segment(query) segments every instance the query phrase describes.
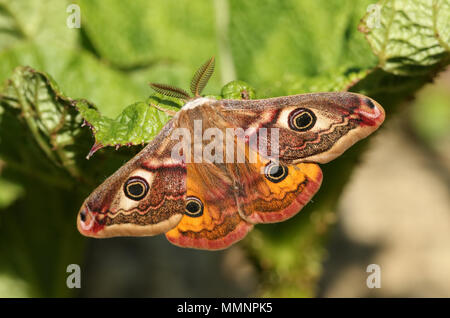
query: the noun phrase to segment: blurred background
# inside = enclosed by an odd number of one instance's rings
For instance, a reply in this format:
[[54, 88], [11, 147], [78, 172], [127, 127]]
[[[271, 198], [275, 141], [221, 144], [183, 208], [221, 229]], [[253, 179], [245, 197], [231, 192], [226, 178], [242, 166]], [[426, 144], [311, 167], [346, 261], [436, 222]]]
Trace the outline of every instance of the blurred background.
[[[24, 144], [7, 132], [7, 121], [21, 120], [20, 113], [9, 118], [5, 98], [0, 106], [0, 297], [56, 296], [107, 297], [237, 297], [254, 296], [299, 297], [450, 297], [450, 70], [445, 66], [449, 64], [450, 8], [448, 1], [441, 1], [439, 15], [433, 11], [431, 1], [418, 0], [409, 5], [404, 1], [386, 1], [374, 8], [375, 1], [327, 0], [240, 1], [236, 0], [193, 1], [122, 1], [118, 0], [64, 1], [0, 0], [0, 81], [7, 81], [17, 66], [27, 65], [51, 75], [67, 97], [89, 99], [105, 115], [114, 118], [129, 104], [146, 99], [152, 93], [147, 82], [162, 82], [186, 88], [196, 68], [213, 55], [217, 58], [216, 70], [205, 92], [218, 95], [222, 86], [233, 79], [243, 80], [254, 87], [259, 98], [318, 91], [354, 90], [377, 99], [386, 109], [387, 119], [378, 132], [323, 168], [324, 182], [317, 196], [295, 218], [279, 224], [259, 225], [241, 242], [224, 251], [213, 252], [184, 249], [173, 246], [162, 236], [143, 238], [117, 238], [102, 240], [84, 238], [76, 230], [76, 215], [83, 199], [95, 186], [75, 180], [64, 187], [39, 175], [38, 156], [30, 156], [33, 140]], [[87, 164], [97, 169], [99, 183], [141, 148], [134, 147], [124, 151], [100, 150]], [[66, 285], [66, 266], [73, 263], [82, 266], [81, 289], [68, 289]], [[381, 288], [369, 289], [366, 284], [368, 264], [378, 264], [381, 269]], [[81, 27], [70, 28], [68, 22], [79, 10]], [[49, 171], [61, 176], [68, 173], [61, 168], [47, 163]], [[84, 159], [94, 138], [86, 137], [87, 145], [81, 151]], [[113, 170], [106, 170], [102, 160], [108, 160]], [[388, 31], [385, 22], [390, 19], [394, 21]], [[435, 29], [441, 36], [433, 37]]]

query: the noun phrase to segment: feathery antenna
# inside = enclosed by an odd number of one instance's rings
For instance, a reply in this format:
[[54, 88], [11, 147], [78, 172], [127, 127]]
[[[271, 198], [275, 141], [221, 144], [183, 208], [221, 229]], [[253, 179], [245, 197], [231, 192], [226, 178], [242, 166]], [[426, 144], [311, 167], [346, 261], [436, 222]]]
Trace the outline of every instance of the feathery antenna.
[[[205, 87], [213, 73], [215, 64], [215, 57], [213, 56], [200, 67], [196, 72], [193, 77], [191, 81], [190, 89], [194, 97], [199, 97], [201, 93]], [[180, 88], [169, 85], [156, 83], [149, 83], [152, 89], [161, 94], [167, 96], [187, 100], [192, 97], [186, 91]]]
[[154, 83], [149, 83], [152, 89], [161, 94], [166, 96], [178, 98], [186, 100], [190, 98], [189, 94], [184, 90], [170, 85]]
[[196, 72], [191, 82], [190, 89], [193, 95], [196, 97], [200, 96], [201, 93], [203, 89], [204, 89], [214, 70], [215, 62], [215, 60], [214, 55], [213, 57], [203, 64]]

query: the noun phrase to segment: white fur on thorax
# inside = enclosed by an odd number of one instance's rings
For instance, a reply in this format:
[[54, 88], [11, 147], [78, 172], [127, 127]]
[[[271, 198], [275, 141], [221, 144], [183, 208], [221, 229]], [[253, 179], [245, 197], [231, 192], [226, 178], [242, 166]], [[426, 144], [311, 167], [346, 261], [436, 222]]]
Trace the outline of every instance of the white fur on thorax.
[[184, 105], [183, 104], [182, 110], [186, 110], [193, 109], [196, 107], [208, 102], [214, 101], [213, 99], [201, 97], [202, 98], [193, 99], [195, 100], [190, 101]]

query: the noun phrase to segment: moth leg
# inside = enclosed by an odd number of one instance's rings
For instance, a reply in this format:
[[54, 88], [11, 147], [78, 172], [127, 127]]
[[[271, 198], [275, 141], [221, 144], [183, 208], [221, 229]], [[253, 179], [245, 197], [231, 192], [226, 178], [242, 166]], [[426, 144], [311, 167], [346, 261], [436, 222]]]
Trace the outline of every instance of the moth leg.
[[174, 117], [177, 113], [178, 112], [162, 108], [156, 105], [157, 104], [150, 103], [149, 105], [153, 107], [162, 112], [163, 112], [172, 117]]

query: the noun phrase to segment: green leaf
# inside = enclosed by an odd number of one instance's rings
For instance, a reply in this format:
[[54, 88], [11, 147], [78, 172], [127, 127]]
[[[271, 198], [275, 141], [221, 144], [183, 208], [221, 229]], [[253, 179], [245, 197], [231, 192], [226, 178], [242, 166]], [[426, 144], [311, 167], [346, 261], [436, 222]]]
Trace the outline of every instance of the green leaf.
[[22, 1], [0, 0], [0, 50], [11, 47], [21, 41], [34, 41], [43, 45], [56, 46], [66, 48], [74, 48], [77, 44], [77, 30], [68, 28], [66, 22], [69, 15], [66, 11], [68, 4], [66, 1], [55, 0], [31, 1]]
[[[251, 1], [229, 0], [230, 20], [229, 32], [231, 49], [236, 66], [237, 78], [252, 84], [258, 91], [259, 97], [270, 97], [308, 92], [311, 87], [303, 83], [311, 78], [332, 78], [331, 74], [343, 77], [348, 72], [357, 72], [374, 67], [377, 62], [362, 34], [357, 31], [357, 26], [367, 7], [373, 0], [352, 1], [332, 0], [302, 1], [287, 0], [282, 2], [274, 0], [261, 0], [257, 6]], [[325, 89], [317, 85], [316, 91]]]
[[[96, 104], [103, 113], [109, 116], [115, 116], [122, 111], [123, 107], [147, 96], [150, 91], [146, 81], [136, 83], [128, 77], [121, 73], [106, 66], [86, 51], [75, 51], [49, 45], [43, 47], [36, 44], [27, 42], [4, 51], [0, 53], [0, 80], [3, 81], [10, 77], [17, 66], [26, 65], [38, 70], [44, 70], [53, 77], [65, 94], [74, 98], [86, 98]], [[86, 78], [86, 74], [91, 74]]]
[[[36, 71], [28, 67], [19, 67], [5, 84], [0, 96], [0, 105], [4, 112], [20, 114], [20, 119], [33, 137], [40, 149], [54, 165], [63, 167], [74, 177], [81, 178], [81, 173], [75, 165], [76, 155], [73, 149], [76, 139], [83, 133], [80, 128], [82, 117], [72, 105], [70, 100], [63, 95], [50, 77], [44, 73]], [[6, 151], [1, 151], [2, 158], [8, 162], [14, 162], [13, 153]], [[4, 145], [7, 141], [2, 140]]]
[[69, 296], [75, 291], [68, 289], [65, 283], [67, 274], [66, 267], [70, 264], [81, 264], [84, 241], [76, 229], [75, 223], [77, 210], [83, 199], [104, 177], [118, 168], [123, 162], [131, 157], [132, 153], [117, 152], [112, 158], [107, 154], [98, 156], [91, 162], [84, 159], [92, 139], [89, 128], [81, 128], [83, 118], [73, 105], [71, 100], [63, 95], [52, 80], [45, 73], [36, 71], [28, 67], [18, 67], [0, 93], [0, 158], [2, 165], [0, 184], [0, 200], [1, 208], [5, 209], [0, 215], [0, 278], [4, 284], [17, 283], [16, 295], [31, 296]]
[[[66, 266], [72, 263], [80, 263], [82, 242], [74, 226], [74, 211], [66, 207], [78, 205], [85, 193], [84, 187], [79, 187], [80, 184], [87, 185], [86, 179], [92, 178], [91, 183], [98, 182], [98, 171], [83, 169], [80, 164], [80, 150], [87, 146], [89, 139], [89, 131], [80, 129], [82, 117], [71, 104], [69, 99], [63, 96], [50, 78], [45, 74], [26, 67], [18, 67], [0, 93], [0, 157], [2, 161], [1, 186], [3, 191], [7, 186], [11, 192], [11, 186], [18, 184], [20, 188], [15, 187], [16, 197], [5, 198], [10, 201], [0, 215], [0, 270], [3, 283], [18, 283], [15, 295], [30, 296], [62, 296], [74, 293], [65, 286]], [[81, 174], [82, 169], [88, 176]]]
[[[148, 90], [147, 82], [163, 83], [179, 87], [186, 87], [189, 83], [195, 70], [195, 66], [200, 64], [217, 52], [214, 12], [213, 1], [197, 2], [172, 0], [164, 1], [154, 1], [138, 0], [127, 3], [120, 0], [103, 1], [99, 0], [79, 0], [82, 13], [83, 36], [90, 45], [88, 48], [112, 69], [123, 71], [126, 81], [132, 81], [142, 92], [142, 87]], [[221, 87], [220, 78], [221, 70], [219, 69], [209, 83], [207, 90], [218, 91]], [[72, 97], [84, 97], [96, 103], [104, 114], [108, 110], [103, 102], [90, 96], [76, 95], [68, 91]], [[142, 100], [142, 97], [137, 96], [132, 100], [125, 102], [119, 101], [119, 105], [127, 105], [137, 100]], [[127, 90], [118, 88], [121, 94], [127, 94]], [[119, 111], [109, 115], [118, 115]]]
[[[104, 1], [98, 0], [81, 0], [80, 5], [83, 15], [83, 24], [90, 41], [98, 54], [116, 66], [127, 69], [138, 67], [150, 66], [156, 63], [177, 64], [181, 61], [188, 61], [197, 66], [216, 51], [215, 41], [211, 41], [214, 37], [214, 19], [212, 2], [203, 3], [199, 2], [168, 0], [163, 2], [155, 1], [137, 0], [130, 2], [115, 0]], [[150, 81], [161, 82], [161, 80], [154, 80]], [[189, 76], [193, 76], [191, 70]], [[199, 57], [200, 53], [205, 55]]]
[[222, 88], [221, 93], [222, 98], [227, 99], [254, 99], [256, 98], [256, 94], [254, 88], [250, 86], [250, 85], [243, 81], [231, 81]]
[[446, 0], [398, 0], [394, 1], [381, 1], [365, 16], [360, 25], [360, 30], [365, 33], [368, 41], [379, 60], [378, 65], [385, 71], [398, 75], [422, 75], [426, 74], [435, 67], [448, 62], [450, 50], [450, 2]]
[[0, 19], [3, 32], [0, 32], [0, 49], [3, 49], [15, 44], [26, 37], [23, 30], [21, 29], [12, 12], [10, 12], [9, 8], [2, 3], [0, 3]]
[[157, 135], [164, 125], [170, 118], [168, 114], [151, 106], [151, 104], [159, 105], [163, 108], [174, 111], [178, 110], [177, 106], [181, 108], [182, 102], [175, 99], [169, 100], [166, 96], [164, 100], [159, 98], [160, 95], [153, 95], [145, 102], [138, 102], [126, 107], [120, 115], [114, 119], [101, 115], [88, 101], [77, 101], [75, 105], [86, 122], [92, 129], [95, 136], [95, 144], [88, 156], [89, 157], [100, 148], [107, 146], [142, 145], [149, 142]]
[[16, 200], [22, 196], [23, 196], [24, 192], [22, 187], [18, 184], [4, 179], [0, 179], [0, 210], [5, 208], [9, 206]]

